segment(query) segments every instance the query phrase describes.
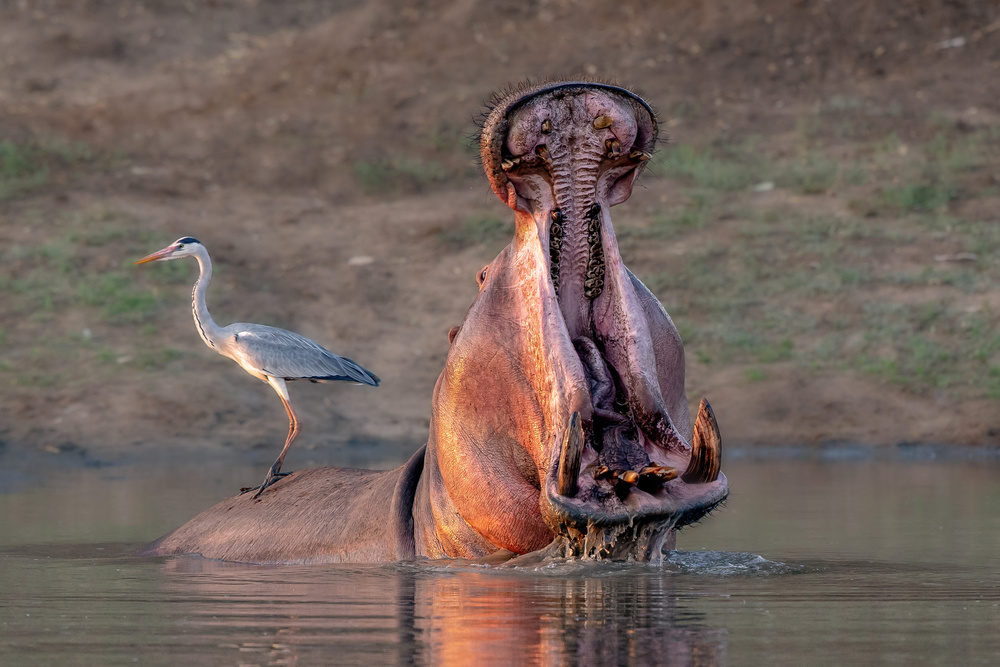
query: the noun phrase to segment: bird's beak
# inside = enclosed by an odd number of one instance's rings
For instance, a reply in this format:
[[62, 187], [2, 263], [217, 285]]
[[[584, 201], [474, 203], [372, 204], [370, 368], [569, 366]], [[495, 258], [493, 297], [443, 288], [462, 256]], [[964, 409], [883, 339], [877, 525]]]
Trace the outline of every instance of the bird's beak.
[[175, 249], [173, 245], [172, 245], [155, 252], [140, 259], [135, 262], [136, 265], [163, 259], [170, 255]]

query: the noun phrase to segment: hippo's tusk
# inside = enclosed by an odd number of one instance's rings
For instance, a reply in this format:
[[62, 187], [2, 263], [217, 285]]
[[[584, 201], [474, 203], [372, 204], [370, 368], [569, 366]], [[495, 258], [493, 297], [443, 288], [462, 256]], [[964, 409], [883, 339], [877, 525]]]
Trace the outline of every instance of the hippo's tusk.
[[721, 451], [722, 447], [720, 431], [712, 409], [707, 400], [703, 398], [700, 404], [694, 428], [691, 459], [688, 467], [682, 477], [683, 481], [687, 483], [705, 483], [714, 482], [718, 477], [721, 466]]
[[580, 471], [582, 456], [585, 444], [585, 438], [579, 412], [574, 411], [571, 416], [564, 436], [560, 454], [557, 484], [557, 490], [560, 495], [567, 496], [575, 496], [578, 490], [577, 479]]

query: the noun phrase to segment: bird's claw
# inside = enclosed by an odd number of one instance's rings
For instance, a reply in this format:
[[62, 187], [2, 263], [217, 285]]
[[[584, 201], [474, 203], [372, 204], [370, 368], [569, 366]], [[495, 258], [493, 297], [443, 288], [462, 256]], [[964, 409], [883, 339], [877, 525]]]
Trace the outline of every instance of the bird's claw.
[[240, 495], [253, 491], [257, 491], [251, 499], [257, 499], [263, 492], [265, 490], [281, 478], [293, 474], [289, 472], [283, 472], [275, 473], [269, 472], [268, 476], [260, 486], [252, 487], [240, 487]]

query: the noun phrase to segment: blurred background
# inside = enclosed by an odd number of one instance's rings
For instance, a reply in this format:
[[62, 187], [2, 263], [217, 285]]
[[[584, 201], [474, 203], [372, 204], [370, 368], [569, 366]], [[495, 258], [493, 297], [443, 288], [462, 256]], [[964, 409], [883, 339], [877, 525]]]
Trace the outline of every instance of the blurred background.
[[665, 303], [687, 344], [689, 399], [711, 399], [728, 446], [954, 444], [1000, 447], [1000, 1], [862, 0], [501, 1], [151, 0], [0, 0], [0, 454], [96, 464], [129, 457], [238, 455], [272, 460], [287, 430], [284, 412], [274, 392], [201, 344], [189, 313], [189, 292], [198, 270], [192, 261], [133, 267], [132, 261], [187, 234], [201, 239], [217, 263], [208, 303], [218, 322], [256, 321], [293, 329], [375, 371], [382, 387], [291, 385], [304, 426], [288, 464], [393, 465], [426, 439], [432, 387], [445, 361], [448, 328], [460, 322], [477, 292], [474, 276], [511, 237], [513, 215], [491, 193], [477, 161], [476, 122], [494, 91], [524, 79], [593, 77], [632, 87], [654, 107], [670, 140], [660, 148], [632, 198], [612, 212], [624, 261]]

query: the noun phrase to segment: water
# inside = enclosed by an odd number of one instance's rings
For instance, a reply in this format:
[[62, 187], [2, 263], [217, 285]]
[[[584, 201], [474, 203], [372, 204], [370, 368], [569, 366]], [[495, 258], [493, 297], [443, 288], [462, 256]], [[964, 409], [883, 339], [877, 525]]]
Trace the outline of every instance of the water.
[[230, 464], [189, 469], [135, 464], [50, 471], [0, 493], [0, 663], [14, 665], [149, 664], [650, 664], [687, 665], [998, 664], [1000, 655], [1000, 464], [993, 462], [917, 462], [848, 456], [839, 461], [734, 459], [723, 466], [733, 485], [729, 503], [701, 524], [685, 530], [663, 566], [569, 562], [511, 570], [451, 562], [378, 565], [255, 567], [192, 558], [136, 559], [134, 550], [260, 474], [258, 468]]

